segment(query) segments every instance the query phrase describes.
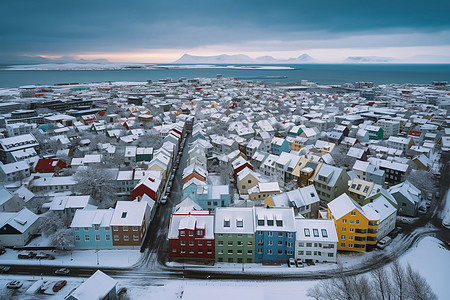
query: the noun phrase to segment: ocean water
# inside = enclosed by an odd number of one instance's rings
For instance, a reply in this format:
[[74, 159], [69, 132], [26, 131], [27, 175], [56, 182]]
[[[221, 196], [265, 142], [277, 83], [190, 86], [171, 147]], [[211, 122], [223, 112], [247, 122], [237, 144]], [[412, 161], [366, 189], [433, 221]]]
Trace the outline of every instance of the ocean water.
[[181, 78], [214, 77], [219, 73], [226, 77], [252, 77], [275, 76], [286, 76], [286, 79], [265, 79], [271, 82], [295, 83], [303, 80], [307, 80], [321, 84], [335, 84], [350, 83], [358, 81], [370, 81], [376, 84], [402, 83], [428, 84], [434, 81], [450, 81], [450, 64], [304, 64], [302, 65], [283, 65], [295, 68], [294, 70], [235, 69], [213, 68], [178, 69], [160, 70], [97, 70], [63, 71], [47, 70], [43, 71], [33, 70], [0, 70], [0, 88], [17, 87], [25, 85], [38, 84], [50, 85], [57, 83], [80, 83], [110, 81], [144, 81], [151, 80], [155, 81], [167, 78], [177, 79]]

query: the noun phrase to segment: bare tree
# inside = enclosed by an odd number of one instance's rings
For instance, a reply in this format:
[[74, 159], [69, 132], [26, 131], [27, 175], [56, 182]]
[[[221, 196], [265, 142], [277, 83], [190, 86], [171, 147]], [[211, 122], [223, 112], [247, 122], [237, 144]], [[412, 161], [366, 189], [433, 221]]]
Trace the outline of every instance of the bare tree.
[[356, 161], [356, 158], [348, 156], [347, 151], [344, 147], [340, 145], [336, 145], [331, 153], [332, 156], [336, 166], [339, 167], [343, 167], [347, 169], [351, 169]]
[[412, 269], [409, 263], [406, 268], [407, 281], [408, 285], [408, 298], [415, 300], [433, 300], [438, 299], [436, 295], [432, 290], [430, 286], [425, 279], [425, 278], [420, 275], [420, 273]]
[[73, 246], [73, 233], [71, 228], [59, 228], [57, 231], [52, 234], [51, 241], [52, 245], [56, 248], [60, 250], [66, 250], [71, 247]]
[[389, 280], [389, 276], [385, 268], [377, 268], [379, 269], [374, 269], [370, 274], [374, 285], [375, 291], [375, 296], [377, 299], [384, 300], [388, 300], [393, 299], [391, 281]]
[[112, 206], [114, 202], [115, 187], [113, 183], [113, 176], [109, 170], [96, 166], [91, 166], [93, 167], [79, 168], [74, 175], [74, 179], [77, 183], [75, 187], [75, 191], [79, 193], [87, 195], [91, 195], [97, 202], [96, 204], [101, 208], [108, 208]]
[[407, 285], [407, 283], [406, 274], [404, 269], [396, 259], [392, 264], [390, 268], [391, 272], [391, 279], [393, 283], [393, 294], [395, 298], [396, 299], [401, 300], [406, 299]]
[[420, 190], [421, 190], [422, 194], [428, 193], [432, 193], [436, 192], [438, 188], [437, 183], [435, 179], [433, 179], [434, 175], [429, 171], [423, 170], [413, 170], [409, 169], [405, 175], [405, 179], [412, 183], [412, 184]]

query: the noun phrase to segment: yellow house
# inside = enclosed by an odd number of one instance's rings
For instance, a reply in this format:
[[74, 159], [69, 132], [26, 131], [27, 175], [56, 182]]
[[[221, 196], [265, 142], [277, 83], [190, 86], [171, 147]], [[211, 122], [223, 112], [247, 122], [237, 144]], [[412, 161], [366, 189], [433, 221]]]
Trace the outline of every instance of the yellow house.
[[298, 181], [298, 187], [303, 187], [308, 186], [313, 184], [314, 182], [315, 177], [319, 171], [323, 163], [319, 162], [311, 161], [303, 157], [301, 157], [297, 165], [292, 172], [292, 174]]
[[354, 178], [350, 184], [348, 191], [349, 196], [360, 204], [362, 205], [365, 198], [367, 198], [371, 193], [373, 189], [375, 184], [372, 182], [366, 181], [358, 178]]
[[257, 174], [253, 171], [250, 168], [246, 167], [237, 174], [237, 184], [239, 191], [240, 194], [248, 195], [248, 190], [254, 187], [259, 184], [259, 180]]
[[337, 250], [358, 251], [365, 251], [375, 246], [377, 242], [377, 236], [380, 217], [377, 212], [368, 206], [362, 207], [345, 193], [328, 203], [328, 217], [334, 220], [339, 241]]

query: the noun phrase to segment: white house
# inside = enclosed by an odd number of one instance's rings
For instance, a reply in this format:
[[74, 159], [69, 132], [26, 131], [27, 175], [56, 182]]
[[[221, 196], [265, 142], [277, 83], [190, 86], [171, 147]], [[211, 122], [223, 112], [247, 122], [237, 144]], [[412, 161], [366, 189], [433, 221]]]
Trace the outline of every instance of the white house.
[[24, 208], [19, 212], [0, 212], [0, 244], [4, 246], [24, 246], [38, 230], [39, 222], [39, 216], [38, 216], [26, 208]]
[[295, 259], [300, 259], [304, 262], [337, 262], [337, 248], [338, 238], [334, 221], [330, 219], [309, 219], [297, 218], [295, 221], [296, 232], [295, 251]]

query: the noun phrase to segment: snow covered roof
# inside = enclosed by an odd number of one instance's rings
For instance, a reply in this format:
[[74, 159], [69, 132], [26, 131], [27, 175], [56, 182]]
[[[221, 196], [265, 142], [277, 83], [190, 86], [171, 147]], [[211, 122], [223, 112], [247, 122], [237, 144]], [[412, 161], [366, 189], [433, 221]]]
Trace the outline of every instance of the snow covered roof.
[[18, 190], [14, 191], [20, 196], [23, 197], [25, 202], [27, 202], [35, 196], [36, 195], [24, 186], [21, 186]]
[[364, 209], [355, 201], [351, 198], [345, 193], [328, 203], [328, 207], [332, 214], [335, 220], [338, 220], [352, 211], [356, 209], [365, 217], [370, 220], [379, 220], [379, 218], [373, 210], [368, 208]]
[[329, 219], [310, 219], [298, 218], [295, 219], [296, 233], [296, 240], [301, 241], [321, 241], [325, 242], [336, 243], [339, 241], [338, 238], [335, 225], [333, 220]]
[[[280, 231], [295, 232], [296, 230], [294, 220], [294, 211], [292, 208], [278, 207], [254, 207], [255, 215], [255, 222], [257, 231]], [[265, 225], [259, 225], [259, 223], [263, 223]]]
[[168, 239], [178, 238], [178, 229], [188, 229], [192, 230], [198, 228], [205, 229], [205, 234], [202, 239], [214, 239], [214, 216], [207, 211], [196, 211], [188, 214], [172, 214], [171, 220], [169, 226]]
[[77, 209], [70, 225], [71, 228], [76, 227], [82, 228], [83, 226], [88, 228], [94, 225], [98, 225], [101, 227], [111, 227], [111, 219], [113, 215], [114, 211], [113, 209]]
[[6, 225], [9, 225], [20, 232], [23, 233], [33, 224], [39, 220], [39, 216], [35, 214], [26, 208], [24, 208], [18, 212], [0, 212], [0, 228]]
[[82, 209], [83, 208], [88, 204], [91, 198], [89, 195], [81, 196], [69, 196], [63, 195], [65, 196], [56, 196], [54, 197], [50, 206], [50, 210], [62, 210], [72, 208]]
[[71, 293], [69, 295], [75, 299], [80, 300], [91, 299], [95, 300], [100, 299], [104, 299], [109, 294], [111, 290], [116, 289], [117, 281], [99, 270], [98, 270], [90, 277]]
[[245, 208], [241, 207], [237, 208], [233, 207], [225, 207], [227, 208], [218, 207], [215, 211], [215, 233], [233, 233], [254, 234], [255, 230], [254, 225], [255, 225], [254, 218], [253, 208]]
[[418, 203], [421, 201], [421, 191], [412, 184], [407, 180], [403, 182], [392, 187], [388, 189], [388, 192], [392, 194], [395, 198], [395, 193], [400, 193], [413, 204]]
[[142, 201], [140, 202], [121, 201], [117, 201], [113, 216], [111, 220], [111, 226], [142, 226], [144, 218], [147, 207], [147, 203]]
[[394, 213], [396, 213], [397, 209], [382, 195], [378, 196], [373, 202], [366, 204], [363, 208], [363, 210], [366, 206], [371, 208], [378, 214], [380, 218], [380, 222], [384, 221], [387, 218]]
[[0, 164], [0, 168], [1, 168], [3, 173], [7, 175], [9, 174], [13, 174], [13, 173], [31, 169], [27, 162], [22, 160], [22, 161], [13, 162], [8, 164]]
[[202, 207], [194, 201], [189, 197], [186, 197], [182, 202], [175, 206], [174, 212], [178, 214], [186, 214], [190, 212], [202, 210]]

